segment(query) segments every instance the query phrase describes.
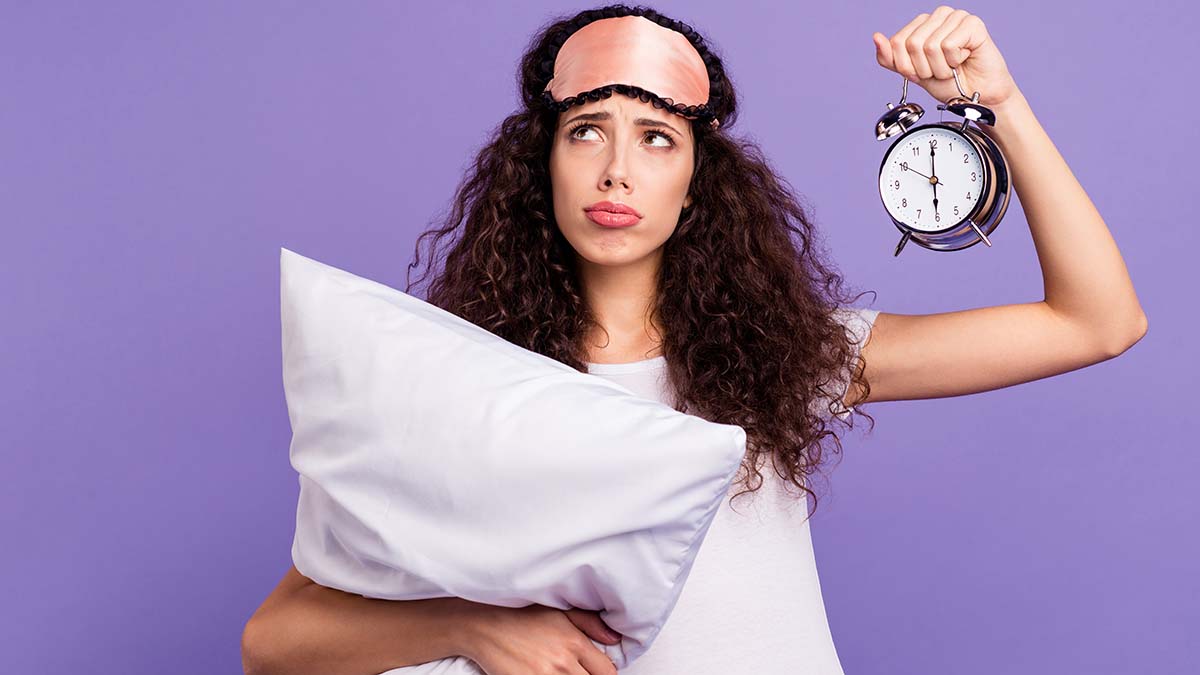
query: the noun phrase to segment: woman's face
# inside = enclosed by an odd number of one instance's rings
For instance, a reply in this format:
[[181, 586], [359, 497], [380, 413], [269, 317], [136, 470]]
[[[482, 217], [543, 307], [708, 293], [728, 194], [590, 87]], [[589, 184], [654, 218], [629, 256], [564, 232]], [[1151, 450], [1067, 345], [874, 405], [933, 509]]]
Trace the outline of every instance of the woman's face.
[[[626, 265], [653, 255], [676, 229], [681, 210], [692, 203], [687, 193], [694, 167], [693, 142], [690, 124], [686, 119], [630, 97], [618, 95], [574, 107], [560, 113], [550, 156], [553, 208], [559, 228], [581, 258], [596, 265]], [[628, 227], [607, 227], [589, 217], [588, 210], [605, 201], [633, 208], [642, 217]], [[604, 214], [594, 214], [595, 219], [605, 221]]]

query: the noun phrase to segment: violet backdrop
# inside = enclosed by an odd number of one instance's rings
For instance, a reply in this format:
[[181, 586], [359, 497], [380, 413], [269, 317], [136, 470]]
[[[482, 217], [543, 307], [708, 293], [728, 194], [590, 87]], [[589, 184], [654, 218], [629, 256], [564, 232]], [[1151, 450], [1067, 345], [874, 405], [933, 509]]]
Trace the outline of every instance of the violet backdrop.
[[[240, 673], [239, 640], [244, 623], [288, 567], [298, 484], [287, 457], [290, 432], [281, 381], [278, 263], [280, 246], [402, 289], [416, 235], [444, 210], [472, 153], [516, 104], [516, 61], [537, 26], [584, 3], [208, 2], [8, 3], [0, 7], [0, 286], [0, 510], [4, 539], [0, 652], [5, 673]], [[1040, 120], [1107, 221], [1123, 253], [1151, 326], [1146, 338], [1118, 359], [1047, 379], [967, 397], [869, 404], [877, 427], [853, 431], [813, 525], [823, 591], [836, 645], [847, 673], [1200, 673], [1200, 509], [1192, 497], [1200, 466], [1194, 405], [1198, 362], [1183, 341], [1196, 330], [1196, 132], [1194, 74], [1198, 6], [1182, 2], [1019, 2], [961, 6], [983, 18]], [[759, 140], [778, 169], [810, 203], [836, 262], [870, 307], [898, 313], [929, 313], [1042, 298], [1040, 269], [1017, 197], [988, 247], [946, 254], [910, 246], [894, 259], [897, 232], [885, 216], [874, 185], [884, 145], [871, 132], [875, 118], [899, 96], [900, 78], [875, 63], [871, 33], [891, 34], [935, 3], [659, 3], [654, 6], [697, 27], [718, 47], [742, 96], [743, 115], [732, 131]], [[937, 118], [933, 100], [914, 85], [909, 95]]]

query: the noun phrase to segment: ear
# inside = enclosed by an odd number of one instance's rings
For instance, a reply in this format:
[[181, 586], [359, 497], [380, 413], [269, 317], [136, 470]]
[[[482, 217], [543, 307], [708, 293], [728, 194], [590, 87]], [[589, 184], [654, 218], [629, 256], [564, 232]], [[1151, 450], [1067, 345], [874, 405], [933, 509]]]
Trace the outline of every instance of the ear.
[[683, 204], [683, 208], [689, 208], [692, 203], [692, 198], [690, 193], [685, 196]]

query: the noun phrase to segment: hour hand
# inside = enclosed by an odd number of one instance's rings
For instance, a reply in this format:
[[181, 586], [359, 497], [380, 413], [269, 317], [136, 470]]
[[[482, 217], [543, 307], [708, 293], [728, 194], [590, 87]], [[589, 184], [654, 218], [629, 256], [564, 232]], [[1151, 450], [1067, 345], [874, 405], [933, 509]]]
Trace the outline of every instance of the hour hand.
[[935, 176], [928, 176], [917, 171], [911, 168], [906, 168], [905, 170], [916, 174], [924, 178], [932, 184], [941, 185], [945, 185]]

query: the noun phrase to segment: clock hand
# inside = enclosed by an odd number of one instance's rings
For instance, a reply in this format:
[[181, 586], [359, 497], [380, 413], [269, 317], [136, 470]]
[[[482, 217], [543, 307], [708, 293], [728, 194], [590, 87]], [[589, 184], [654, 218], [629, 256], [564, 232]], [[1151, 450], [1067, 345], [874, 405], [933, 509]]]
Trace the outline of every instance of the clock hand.
[[910, 168], [906, 168], [905, 170], [916, 174], [923, 177], [932, 182], [936, 181], [936, 184], [941, 185], [945, 185], [938, 178], [934, 177], [927, 176]]
[[935, 209], [935, 214], [938, 213], [937, 185], [939, 181], [936, 176], [936, 172], [934, 162], [934, 158], [936, 150], [934, 145], [931, 143], [930, 153], [931, 161], [931, 178], [929, 179], [933, 186], [934, 195], [933, 202]]

